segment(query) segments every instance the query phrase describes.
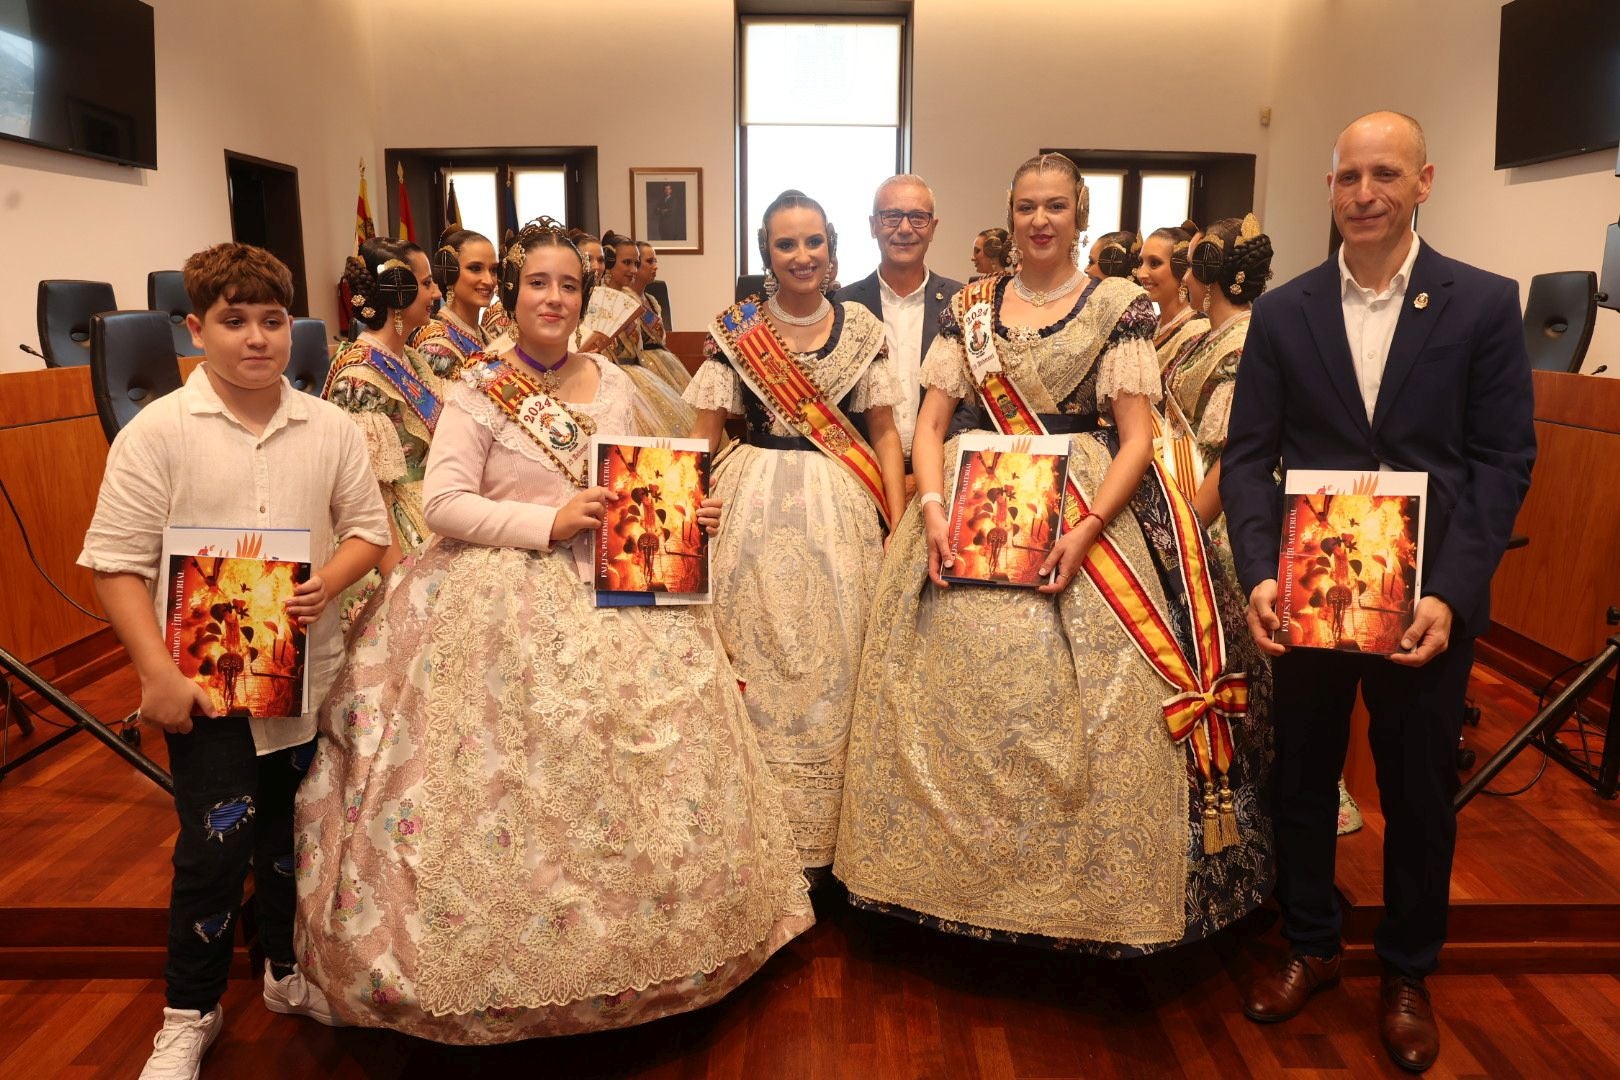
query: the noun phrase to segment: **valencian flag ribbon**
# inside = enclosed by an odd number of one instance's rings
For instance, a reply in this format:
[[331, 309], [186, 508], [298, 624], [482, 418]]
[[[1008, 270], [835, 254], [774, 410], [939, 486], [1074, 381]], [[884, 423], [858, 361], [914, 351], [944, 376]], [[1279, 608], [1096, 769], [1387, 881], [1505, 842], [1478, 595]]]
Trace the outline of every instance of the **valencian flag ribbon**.
[[[1086, 554], [1081, 567], [1147, 663], [1176, 691], [1160, 705], [1171, 740], [1191, 746], [1203, 785], [1204, 849], [1209, 855], [1239, 843], [1234, 802], [1227, 777], [1234, 751], [1232, 724], [1247, 714], [1248, 680], [1246, 673], [1225, 674], [1226, 648], [1207, 550], [1197, 515], [1186, 495], [1168, 478], [1162, 462], [1155, 458], [1151, 464], [1166, 492], [1179, 556], [1180, 572], [1192, 615], [1194, 655], [1189, 659], [1124, 554], [1104, 530]], [[993, 338], [994, 277], [977, 281], [964, 290], [959, 311], [969, 358], [984, 403], [999, 431], [1009, 435], [1048, 434], [1043, 424], [998, 361]], [[1077, 528], [1090, 506], [1071, 475], [1066, 481], [1065, 529]]]
[[727, 354], [755, 394], [783, 421], [819, 448], [857, 480], [875, 504], [886, 528], [893, 529], [885, 499], [882, 474], [874, 452], [838, 407], [829, 402], [792, 357], [753, 297], [735, 304], [720, 316], [718, 328], [722, 330]]

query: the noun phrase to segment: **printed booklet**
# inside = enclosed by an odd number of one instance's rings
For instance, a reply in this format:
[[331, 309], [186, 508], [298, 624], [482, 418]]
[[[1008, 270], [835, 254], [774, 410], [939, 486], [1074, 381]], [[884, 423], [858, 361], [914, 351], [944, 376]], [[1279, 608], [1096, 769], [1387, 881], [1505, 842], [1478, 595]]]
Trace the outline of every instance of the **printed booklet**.
[[311, 577], [310, 531], [172, 527], [166, 528], [157, 608], [169, 653], [181, 672], [208, 692], [219, 715], [266, 717], [300, 716], [309, 710], [309, 689], [306, 674], [307, 633], [285, 613], [297, 586]]
[[1282, 540], [1280, 548], [1277, 613], [1282, 623], [1275, 640], [1286, 645], [1387, 655], [1400, 651], [1400, 638], [1410, 624], [1419, 592], [1427, 473], [1290, 470], [1286, 474]]
[[1017, 436], [972, 433], [961, 436], [948, 528], [955, 565], [941, 575], [949, 582], [1032, 588], [1051, 579], [1038, 573], [1060, 533], [1070, 444], [1069, 435]]
[[608, 488], [619, 496], [608, 504], [602, 525], [596, 530], [593, 559], [594, 588], [598, 607], [710, 603], [709, 538], [696, 519], [699, 505], [709, 492], [709, 443], [700, 439], [663, 439], [617, 436], [591, 439], [591, 484]]

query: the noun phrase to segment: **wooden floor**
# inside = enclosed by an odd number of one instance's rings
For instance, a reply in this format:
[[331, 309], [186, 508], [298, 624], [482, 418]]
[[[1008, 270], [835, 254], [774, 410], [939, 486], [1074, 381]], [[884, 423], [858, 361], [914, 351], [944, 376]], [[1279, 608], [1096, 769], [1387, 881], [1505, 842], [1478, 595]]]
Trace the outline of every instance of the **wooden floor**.
[[[524, 1073], [558, 1077], [759, 1078], [950, 1078], [1398, 1076], [1377, 1045], [1377, 978], [1352, 976], [1288, 1024], [1261, 1028], [1241, 1017], [1241, 989], [1255, 969], [1282, 955], [1273, 912], [1263, 910], [1214, 942], [1136, 963], [1105, 963], [954, 938], [847, 908], [836, 892], [818, 897], [819, 922], [737, 992], [711, 1009], [626, 1031], [483, 1050], [446, 1049], [382, 1031], [332, 1030], [264, 1010], [244, 959], [225, 999], [227, 1028], [210, 1055], [205, 1077], [350, 1076], [372, 1078]], [[164, 793], [81, 733], [0, 784], [0, 1076], [134, 1076], [160, 1019], [162, 943], [173, 813]], [[1593, 944], [1620, 937], [1620, 812], [1554, 764], [1531, 792], [1512, 800], [1478, 799], [1462, 817], [1454, 888], [1453, 943], [1432, 985], [1444, 1049], [1432, 1077], [1620, 1077], [1620, 962]], [[1341, 841], [1340, 887], [1352, 904], [1346, 934], [1352, 951], [1377, 916], [1380, 817], [1370, 804], [1366, 831]], [[1472, 687], [1485, 719], [1468, 737], [1483, 758], [1529, 715], [1534, 700], [1480, 668]], [[74, 695], [96, 715], [116, 720], [133, 705], [134, 683], [123, 668]], [[1533, 773], [1540, 756], [1531, 751], [1495, 785], [1513, 788]], [[1500, 946], [1517, 926], [1532, 933], [1510, 956]], [[144, 748], [162, 761], [161, 741], [148, 734]]]

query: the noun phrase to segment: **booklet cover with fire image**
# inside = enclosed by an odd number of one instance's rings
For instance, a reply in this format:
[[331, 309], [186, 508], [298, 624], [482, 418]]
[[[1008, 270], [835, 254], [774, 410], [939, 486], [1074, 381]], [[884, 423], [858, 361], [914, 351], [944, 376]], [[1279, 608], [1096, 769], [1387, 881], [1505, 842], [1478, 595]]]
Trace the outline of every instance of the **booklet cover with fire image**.
[[309, 690], [306, 675], [307, 629], [288, 617], [286, 608], [298, 585], [311, 577], [310, 531], [172, 527], [165, 530], [161, 587], [157, 599], [166, 645], [180, 672], [207, 691], [219, 716], [288, 717], [307, 713]]
[[706, 439], [663, 439], [615, 436], [591, 440], [591, 485], [606, 487], [619, 497], [607, 505], [602, 523], [596, 530], [593, 557], [594, 583], [597, 607], [647, 606], [710, 603], [709, 538], [696, 519], [700, 504], [709, 492], [709, 453]]
[[1400, 651], [1400, 638], [1410, 624], [1419, 594], [1427, 473], [1290, 470], [1286, 474], [1282, 541], [1280, 549], [1277, 613], [1282, 623], [1274, 638], [1281, 644], [1387, 655]]
[[954, 565], [941, 575], [949, 582], [1032, 588], [1050, 579], [1038, 573], [1060, 533], [1070, 441], [1069, 435], [1015, 436], [969, 433], [958, 439], [958, 462], [948, 526]]

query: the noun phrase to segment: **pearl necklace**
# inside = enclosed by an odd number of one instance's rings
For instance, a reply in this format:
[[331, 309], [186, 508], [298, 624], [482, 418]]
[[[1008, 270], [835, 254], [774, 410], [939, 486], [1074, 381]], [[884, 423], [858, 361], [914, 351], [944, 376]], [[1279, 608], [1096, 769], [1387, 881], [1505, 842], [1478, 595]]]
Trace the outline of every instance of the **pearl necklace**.
[[1054, 289], [1043, 292], [1032, 290], [1023, 281], [1021, 275], [1015, 275], [1011, 281], [1012, 288], [1019, 297], [1034, 307], [1041, 307], [1051, 302], [1061, 299], [1074, 291], [1085, 277], [1084, 270], [1077, 266], [1071, 277]]
[[808, 316], [793, 316], [784, 311], [775, 296], [767, 299], [766, 306], [771, 315], [778, 321], [785, 324], [800, 327], [807, 327], [819, 323], [831, 310], [831, 302], [823, 295], [817, 308]]

